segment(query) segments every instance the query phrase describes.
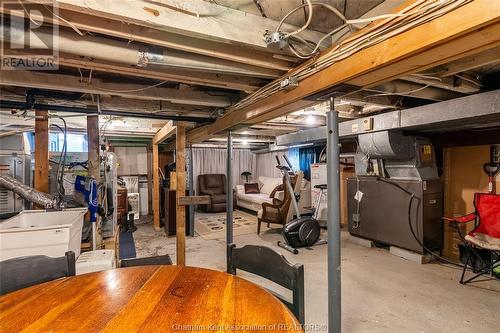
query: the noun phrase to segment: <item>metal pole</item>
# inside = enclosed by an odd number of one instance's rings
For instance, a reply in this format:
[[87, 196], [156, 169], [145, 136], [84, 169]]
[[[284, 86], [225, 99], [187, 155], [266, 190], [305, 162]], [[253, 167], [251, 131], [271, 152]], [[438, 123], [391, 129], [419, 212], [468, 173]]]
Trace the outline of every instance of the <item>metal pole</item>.
[[227, 201], [226, 199], [227, 205], [226, 232], [226, 236], [227, 246], [233, 242], [233, 179], [232, 175], [233, 169], [233, 147], [232, 134], [229, 129], [227, 140], [227, 187], [226, 191], [227, 195]]
[[[188, 167], [188, 172], [189, 192], [189, 196], [194, 196], [195, 194], [194, 184], [193, 163], [193, 150], [192, 145], [190, 145], [188, 155], [189, 162]], [[189, 205], [189, 234], [190, 236], [194, 236], [194, 210], [195, 206], [193, 205]]]
[[339, 153], [338, 113], [334, 109], [334, 99], [330, 98], [330, 110], [327, 114], [327, 177], [328, 199], [328, 220], [327, 224], [328, 232], [328, 325], [330, 333], [341, 333], [341, 265], [340, 208]]

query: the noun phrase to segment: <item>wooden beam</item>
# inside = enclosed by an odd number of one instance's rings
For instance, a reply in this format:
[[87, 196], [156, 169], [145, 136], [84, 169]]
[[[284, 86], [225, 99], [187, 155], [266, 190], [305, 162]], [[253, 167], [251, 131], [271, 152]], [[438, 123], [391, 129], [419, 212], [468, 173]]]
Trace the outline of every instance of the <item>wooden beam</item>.
[[168, 138], [176, 132], [176, 126], [174, 126], [172, 121], [169, 121], [156, 133], [152, 140], [153, 145], [157, 145], [159, 144]]
[[[213, 57], [232, 61], [265, 68], [287, 71], [292, 68], [294, 61], [280, 60], [267, 51], [256, 51], [249, 52], [240, 46], [231, 44], [211, 41], [168, 32], [153, 28], [131, 23], [124, 24], [122, 20], [113, 20], [104, 18], [90, 14], [86, 14], [69, 10], [59, 9], [58, 16], [64, 20], [55, 17], [50, 13], [46, 7], [38, 4], [25, 4], [26, 7], [37, 9], [34, 11], [30, 11], [31, 18], [37, 22], [41, 21], [69, 27], [75, 27], [82, 30], [120, 38], [131, 41], [135, 41], [144, 43]], [[9, 10], [8, 14], [24, 18], [25, 14], [24, 10]], [[0, 12], [6, 14], [6, 9], [2, 6]]]
[[372, 95], [385, 94], [395, 94], [391, 96], [403, 96], [434, 101], [442, 101], [454, 98], [464, 97], [464, 94], [438, 88], [432, 86], [424, 79], [420, 82], [417, 77], [415, 80], [419, 83], [408, 82], [401, 80], [396, 80], [389, 82], [387, 82], [377, 86], [365, 89], [366, 90], [372, 92]]
[[[172, 0], [149, 1], [146, 5], [141, 1], [130, 1], [114, 0], [102, 1], [72, 0], [58, 0], [57, 3], [62, 10], [70, 10], [100, 17], [124, 22], [169, 32], [203, 39], [237, 45], [242, 45], [262, 50], [267, 50], [263, 37], [266, 31], [274, 31], [278, 25], [278, 22], [270, 19], [236, 10], [201, 0], [182, 1]], [[304, 39], [317, 42], [324, 34], [307, 29], [300, 34]], [[285, 23], [282, 27], [282, 31], [294, 31], [297, 27]], [[185, 14], [187, 12], [194, 13], [194, 15]], [[153, 15], [151, 10], [158, 14]], [[151, 9], [146, 11], [145, 7]]]
[[466, 94], [470, 94], [479, 92], [481, 86], [472, 83], [468, 81], [460, 80], [452, 77], [427, 76], [424, 74], [422, 75], [416, 74], [412, 75], [401, 77], [402, 80], [417, 83], [424, 85], [429, 85], [430, 87], [434, 87], [460, 93]]
[[178, 205], [183, 206], [195, 205], [204, 204], [210, 204], [211, 202], [210, 196], [206, 195], [208, 196], [184, 196], [179, 197]]
[[97, 94], [114, 95], [143, 100], [161, 100], [179, 104], [201, 105], [206, 106], [225, 107], [230, 105], [230, 99], [226, 96], [215, 96], [201, 91], [197, 91], [189, 89], [179, 89], [156, 87], [141, 84], [127, 83], [106, 82], [100, 79], [92, 78], [90, 83], [86, 80], [82, 82], [80, 76], [76, 76], [37, 72], [31, 71], [3, 71], [0, 77], [0, 85], [26, 87], [57, 90], [62, 91], [89, 93]]
[[[188, 141], [192, 142], [191, 137], [201, 141], [207, 136], [224, 130], [238, 124], [252, 122], [256, 117], [262, 122], [301, 108], [305, 103], [303, 99], [337, 85], [345, 83], [360, 87], [372, 87], [405, 75], [418, 72], [467, 56], [477, 53], [479, 48], [494, 48], [500, 44], [500, 2], [481, 0], [468, 3], [444, 15], [364, 49], [302, 80], [297, 88], [288, 91], [282, 90], [247, 106], [234, 109], [207, 128], [191, 131], [188, 135]], [[325, 57], [329, 51], [325, 51], [319, 58]], [[303, 66], [312, 66], [309, 62]]]
[[185, 228], [186, 212], [186, 208], [180, 204], [181, 199], [180, 198], [185, 196], [186, 194], [185, 149], [186, 143], [185, 128], [185, 124], [178, 121], [176, 129], [176, 200], [177, 204], [176, 209], [176, 245], [177, 265], [185, 265], [185, 236], [186, 232]]
[[[97, 115], [87, 116], [87, 128], [88, 150], [88, 164], [89, 162], [88, 170], [89, 176], [95, 179], [98, 185], [101, 181], [100, 164], [100, 159], [99, 155], [100, 149], [99, 117], [98, 115]], [[101, 224], [101, 220], [99, 215], [97, 215], [96, 228], [96, 241], [95, 248], [100, 249], [102, 242]]]
[[35, 143], [34, 156], [35, 160], [34, 171], [34, 188], [39, 191], [47, 193], [49, 192], [49, 183], [48, 179], [49, 173], [49, 128], [48, 111], [37, 111], [35, 113], [36, 118], [35, 123]]
[[445, 77], [460, 73], [467, 71], [473, 70], [479, 67], [500, 62], [500, 48], [499, 47], [490, 49], [483, 52], [448, 63], [437, 68], [439, 72], [438, 76]]
[[157, 144], [152, 144], [153, 168], [153, 188], [152, 192], [153, 196], [153, 222], [155, 230], [160, 231], [160, 192], [159, 169], [159, 153]]

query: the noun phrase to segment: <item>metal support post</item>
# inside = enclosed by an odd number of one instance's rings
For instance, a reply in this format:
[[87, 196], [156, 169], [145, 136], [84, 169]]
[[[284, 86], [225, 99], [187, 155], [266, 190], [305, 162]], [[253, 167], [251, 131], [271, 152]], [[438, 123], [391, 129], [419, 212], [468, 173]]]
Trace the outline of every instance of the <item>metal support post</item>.
[[227, 187], [226, 191], [227, 195], [227, 207], [226, 230], [226, 236], [227, 246], [233, 242], [233, 179], [232, 175], [233, 171], [233, 147], [232, 134], [230, 130], [228, 131], [227, 144]]
[[[188, 167], [188, 172], [189, 192], [189, 196], [194, 196], [195, 194], [194, 184], [193, 163], [193, 150], [192, 145], [190, 145], [188, 155], [189, 162]], [[194, 236], [194, 212], [195, 206], [193, 205], [189, 205], [189, 236]]]
[[330, 110], [327, 114], [327, 175], [328, 197], [328, 220], [327, 224], [328, 230], [328, 325], [330, 333], [341, 333], [341, 267], [340, 206], [340, 192], [339, 169], [340, 164], [339, 157], [340, 150], [339, 149], [338, 114], [334, 109], [334, 99], [330, 98]]

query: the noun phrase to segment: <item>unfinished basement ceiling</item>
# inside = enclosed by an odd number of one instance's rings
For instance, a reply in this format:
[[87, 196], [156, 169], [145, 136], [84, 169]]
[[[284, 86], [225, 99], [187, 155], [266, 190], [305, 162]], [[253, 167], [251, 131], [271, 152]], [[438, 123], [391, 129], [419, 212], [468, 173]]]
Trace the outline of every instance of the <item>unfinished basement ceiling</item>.
[[[274, 20], [279, 21], [288, 13], [298, 6], [306, 3], [306, 1], [300, 0], [209, 0], [209, 1], [226, 7], [236, 9], [248, 13], [256, 15], [260, 15]], [[385, 1], [383, 0], [326, 0], [322, 1], [317, 1], [334, 7], [348, 18], [358, 18], [370, 10]], [[313, 10], [314, 14], [314, 19], [309, 26], [310, 29], [326, 33], [338, 27], [343, 23], [341, 19], [334, 15], [326, 8], [319, 6], [314, 6]], [[308, 9], [306, 7], [290, 15], [287, 22], [296, 26], [301, 26], [307, 21]], [[397, 0], [392, 2], [398, 2]]]
[[[291, 10], [306, 1], [237, 0], [185, 1], [163, 0], [89, 2], [81, 0], [58, 0], [59, 12], [39, 30], [45, 36], [49, 36], [54, 23], [59, 29], [60, 40], [57, 71], [3, 71], [0, 80], [0, 94], [3, 120], [21, 118], [32, 105], [26, 104], [26, 95], [35, 96], [36, 105], [49, 105], [57, 114], [83, 109], [89, 112], [110, 111], [107, 115], [120, 120], [129, 115], [155, 118], [155, 126], [170, 119], [188, 120], [190, 128], [204, 126], [233, 111], [242, 100], [272, 82], [281, 82], [288, 71], [307, 60], [298, 58], [288, 49], [268, 48], [262, 38], [267, 31], [274, 31], [283, 17]], [[493, 89], [498, 85], [500, 48], [488, 48], [459, 59], [453, 59], [449, 63], [406, 74], [374, 85], [334, 87], [336, 107], [342, 120], [433, 103]], [[288, 110], [288, 115], [280, 115], [274, 119], [253, 120], [248, 123], [240, 123], [234, 131], [244, 145], [261, 147], [266, 145], [278, 135], [324, 124], [324, 115], [328, 108], [324, 98], [305, 100], [297, 108]], [[322, 2], [334, 7], [348, 19], [388, 14], [404, 1], [329, 0]], [[332, 11], [322, 6], [314, 6], [311, 24], [300, 35], [304, 40], [318, 41], [328, 33], [343, 23]], [[287, 18], [283, 31], [296, 30], [306, 22], [308, 12], [306, 6]], [[24, 16], [24, 10], [14, 3], [11, 9], [2, 8], [2, 16], [11, 19]], [[0, 128], [0, 135], [30, 129], [13, 121]], [[223, 144], [225, 129], [204, 138], [206, 143]], [[49, 7], [26, 3], [29, 9], [35, 9], [44, 15], [50, 13]], [[334, 33], [333, 38], [326, 38], [322, 49], [342, 36]], [[19, 57], [19, 51], [12, 47], [9, 54], [11, 58]], [[77, 99], [61, 98], [66, 94], [81, 94]], [[24, 41], [10, 40], [13, 46]], [[39, 19], [35, 11], [31, 19]], [[32, 95], [33, 89], [38, 89], [38, 94]]]

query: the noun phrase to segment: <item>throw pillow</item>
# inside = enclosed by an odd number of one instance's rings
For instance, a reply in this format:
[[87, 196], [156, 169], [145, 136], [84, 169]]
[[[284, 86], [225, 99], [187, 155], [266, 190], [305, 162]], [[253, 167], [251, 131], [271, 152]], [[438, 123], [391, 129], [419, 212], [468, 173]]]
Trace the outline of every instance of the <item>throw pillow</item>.
[[258, 183], [246, 183], [248, 184], [244, 184], [245, 194], [256, 194], [260, 193], [259, 188], [259, 187]]

